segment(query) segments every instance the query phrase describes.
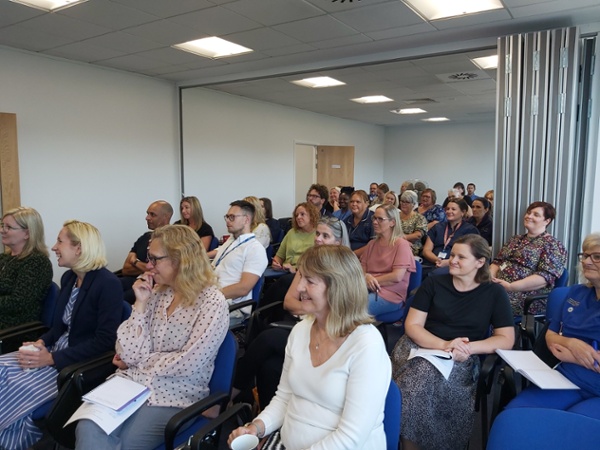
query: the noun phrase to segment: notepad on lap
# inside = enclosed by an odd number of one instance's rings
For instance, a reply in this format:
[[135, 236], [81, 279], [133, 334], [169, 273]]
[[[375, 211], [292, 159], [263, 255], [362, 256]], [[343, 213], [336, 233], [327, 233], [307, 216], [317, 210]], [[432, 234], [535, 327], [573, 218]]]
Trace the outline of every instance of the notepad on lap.
[[84, 401], [104, 406], [116, 411], [121, 411], [139, 398], [145, 396], [150, 390], [146, 386], [126, 378], [118, 376], [114, 376], [82, 397]]
[[517, 372], [542, 389], [580, 389], [574, 384], [562, 374], [546, 365], [533, 351], [507, 350], [496, 349], [496, 353], [504, 360]]

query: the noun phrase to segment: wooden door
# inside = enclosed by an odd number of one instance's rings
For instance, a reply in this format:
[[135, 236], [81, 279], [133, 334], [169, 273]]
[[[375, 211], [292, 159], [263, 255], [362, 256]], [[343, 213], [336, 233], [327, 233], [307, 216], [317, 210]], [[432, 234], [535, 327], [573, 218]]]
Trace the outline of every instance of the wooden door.
[[317, 182], [330, 188], [334, 186], [354, 186], [354, 146], [317, 146]]

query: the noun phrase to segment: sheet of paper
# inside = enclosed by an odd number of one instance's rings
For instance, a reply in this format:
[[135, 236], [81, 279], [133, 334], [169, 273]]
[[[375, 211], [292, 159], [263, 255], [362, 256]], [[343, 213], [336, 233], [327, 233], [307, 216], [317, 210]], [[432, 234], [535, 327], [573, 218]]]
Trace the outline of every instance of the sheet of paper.
[[447, 352], [438, 350], [422, 349], [411, 349], [408, 359], [409, 360], [415, 357], [421, 357], [427, 360], [443, 375], [446, 380], [448, 379], [453, 368], [454, 362], [452, 358], [448, 359], [447, 357], [448, 355], [452, 356]]
[[110, 378], [87, 394], [83, 396], [83, 400], [89, 402], [105, 406], [117, 411], [119, 411], [128, 406], [129, 403], [141, 396], [150, 390], [146, 386], [124, 377], [116, 375]]

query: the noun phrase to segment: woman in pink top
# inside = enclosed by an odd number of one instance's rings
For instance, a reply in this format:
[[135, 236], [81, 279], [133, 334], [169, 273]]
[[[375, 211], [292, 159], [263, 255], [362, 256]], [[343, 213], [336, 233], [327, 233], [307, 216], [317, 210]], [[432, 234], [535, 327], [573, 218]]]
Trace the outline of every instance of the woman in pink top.
[[375, 315], [403, 309], [407, 294], [410, 273], [416, 270], [410, 243], [404, 238], [398, 208], [389, 204], [378, 206], [372, 218], [376, 238], [368, 243], [360, 259], [369, 292], [369, 313]]

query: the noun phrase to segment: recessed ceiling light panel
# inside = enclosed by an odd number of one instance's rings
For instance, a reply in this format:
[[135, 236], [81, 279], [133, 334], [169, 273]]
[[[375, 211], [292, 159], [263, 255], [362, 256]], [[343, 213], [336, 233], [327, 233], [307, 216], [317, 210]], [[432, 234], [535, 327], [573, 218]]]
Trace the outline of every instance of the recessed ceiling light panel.
[[451, 120], [446, 117], [431, 117], [433, 118], [422, 119], [422, 121], [427, 122], [441, 122], [447, 121]]
[[483, 70], [493, 69], [497, 69], [498, 63], [498, 55], [493, 55], [489, 56], [471, 59], [472, 62], [478, 67]]
[[316, 77], [308, 78], [300, 80], [292, 81], [292, 83], [302, 86], [312, 88], [318, 88], [331, 87], [343, 85], [347, 84], [343, 82], [330, 77], [322, 76], [324, 77]]
[[430, 21], [443, 19], [478, 13], [491, 10], [500, 9], [504, 7], [500, 0], [401, 0], [408, 6], [425, 19]]
[[46, 11], [56, 11], [70, 7], [74, 6], [80, 3], [86, 2], [88, 0], [10, 0], [10, 1], [34, 8], [39, 9]]
[[376, 95], [372, 96], [367, 96], [359, 98], [351, 99], [351, 100], [355, 102], [364, 104], [381, 103], [393, 101], [393, 99], [387, 97], [382, 95]]
[[390, 112], [397, 114], [404, 115], [417, 114], [426, 113], [427, 111], [420, 108], [399, 108], [397, 109], [391, 110]]
[[248, 53], [253, 51], [253, 50], [231, 42], [217, 37], [209, 37], [174, 45], [172, 46], [175, 48], [209, 58], [215, 59]]

